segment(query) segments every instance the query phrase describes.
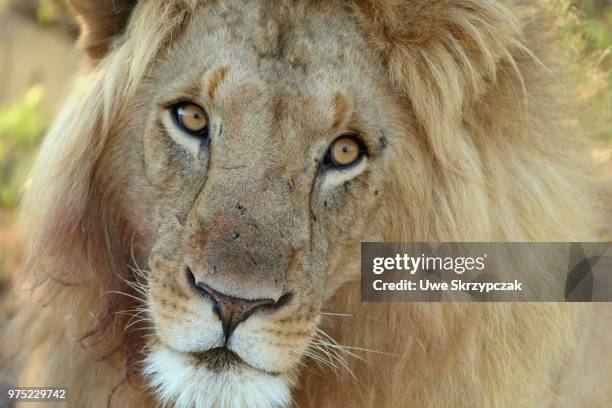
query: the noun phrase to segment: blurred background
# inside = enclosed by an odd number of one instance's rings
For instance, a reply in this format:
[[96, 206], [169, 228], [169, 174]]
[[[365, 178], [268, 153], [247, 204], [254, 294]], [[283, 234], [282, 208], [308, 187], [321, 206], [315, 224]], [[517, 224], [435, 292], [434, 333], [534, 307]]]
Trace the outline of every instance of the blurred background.
[[[42, 136], [60, 107], [70, 79], [79, 67], [80, 59], [74, 45], [78, 32], [65, 0], [0, 0], [0, 293], [9, 283], [9, 276], [18, 270], [20, 262], [20, 239], [14, 227], [22, 187]], [[602, 122], [601, 118], [610, 118], [610, 108], [612, 84], [612, 0], [537, 0], [552, 8], [559, 17], [558, 22], [565, 40], [569, 45], [568, 50], [578, 56], [580, 62], [571, 68], [570, 73], [586, 85], [581, 88], [577, 98], [589, 101], [587, 110], [578, 118], [588, 135], [597, 141], [599, 147], [592, 153], [597, 160], [607, 161], [612, 158], [612, 122]], [[0, 305], [0, 326], [10, 312], [10, 304]]]

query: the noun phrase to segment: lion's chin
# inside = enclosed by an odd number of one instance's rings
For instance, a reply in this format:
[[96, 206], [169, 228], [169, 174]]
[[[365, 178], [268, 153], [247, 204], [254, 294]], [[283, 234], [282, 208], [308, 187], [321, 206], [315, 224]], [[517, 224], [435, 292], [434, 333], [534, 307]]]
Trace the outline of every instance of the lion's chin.
[[290, 401], [290, 393], [289, 388], [282, 376], [269, 374], [242, 364], [229, 364], [222, 370], [213, 370], [206, 364], [195, 364], [190, 355], [172, 350], [162, 345], [155, 345], [144, 360], [144, 373], [147, 378], [148, 384], [162, 405], [169, 405], [177, 408], [190, 407], [208, 407], [231, 408], [247, 407], [262, 408], [272, 408], [289, 406]]

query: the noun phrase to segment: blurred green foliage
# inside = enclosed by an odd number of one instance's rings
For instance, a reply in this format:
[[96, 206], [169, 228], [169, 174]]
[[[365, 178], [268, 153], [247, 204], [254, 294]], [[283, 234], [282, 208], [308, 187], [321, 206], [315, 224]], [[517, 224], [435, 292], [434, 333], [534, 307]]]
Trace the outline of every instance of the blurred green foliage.
[[36, 15], [37, 21], [41, 24], [49, 24], [55, 22], [59, 19], [62, 10], [58, 8], [56, 3], [51, 0], [40, 0], [36, 10]]
[[576, 2], [572, 5], [580, 11], [580, 24], [579, 29], [583, 32], [585, 37], [593, 49], [610, 49], [612, 46], [612, 1], [606, 0], [586, 0], [582, 2]]
[[23, 183], [28, 171], [46, 121], [38, 108], [43, 96], [43, 90], [41, 86], [37, 85], [29, 89], [22, 99], [16, 103], [0, 109], [0, 206], [4, 208], [12, 208], [17, 204]]
[[5, 9], [9, 9], [14, 12], [33, 20], [38, 24], [42, 26], [49, 26], [51, 25], [58, 26], [72, 34], [75, 33], [72, 13], [70, 11], [67, 0], [0, 0], [0, 12]]
[[555, 4], [560, 16], [561, 32], [568, 51], [572, 53], [571, 59], [578, 59], [578, 63], [569, 67], [570, 73], [580, 85], [575, 99], [586, 107], [577, 118], [585, 132], [589, 136], [608, 145], [612, 144], [612, 0], [591, 0], [575, 1], [568, 4], [565, 0], [556, 0]]

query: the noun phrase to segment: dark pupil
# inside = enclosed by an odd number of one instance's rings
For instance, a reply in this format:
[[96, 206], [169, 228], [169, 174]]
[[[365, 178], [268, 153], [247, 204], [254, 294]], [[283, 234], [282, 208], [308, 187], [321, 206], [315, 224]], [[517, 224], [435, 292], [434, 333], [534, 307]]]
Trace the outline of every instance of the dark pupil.
[[345, 145], [342, 147], [342, 151], [345, 153], [347, 153], [349, 151], [349, 147]]
[[194, 111], [193, 116], [195, 119], [200, 119], [201, 115], [199, 112], [195, 112]]

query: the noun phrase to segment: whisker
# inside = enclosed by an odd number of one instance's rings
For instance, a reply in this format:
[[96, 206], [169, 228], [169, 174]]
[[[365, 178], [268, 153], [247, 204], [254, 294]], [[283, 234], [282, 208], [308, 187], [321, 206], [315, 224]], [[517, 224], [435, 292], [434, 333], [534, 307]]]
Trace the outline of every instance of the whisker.
[[[398, 354], [390, 353], [385, 352], [377, 350], [360, 347], [344, 345], [339, 344], [338, 342], [321, 329], [317, 327], [317, 333], [323, 336], [331, 342], [330, 347], [338, 348], [344, 350], [350, 350], [367, 352], [377, 354], [394, 357], [402, 358], [403, 356]], [[361, 356], [358, 356], [353, 353], [349, 353], [354, 357], [364, 360]]]
[[319, 344], [320, 344], [324, 347], [328, 347], [333, 350], [333, 351], [339, 355], [340, 352], [343, 352], [349, 356], [365, 362], [365, 358], [361, 357], [362, 356], [357, 355], [344, 347], [337, 344], [330, 343], [319, 339]]
[[320, 314], [325, 316], [329, 316], [348, 317], [353, 317], [355, 316], [351, 313], [347, 313], [329, 312], [321, 311]]
[[119, 311], [120, 312], [115, 312], [115, 314], [130, 316], [130, 318], [127, 323], [128, 324], [134, 319], [139, 317], [143, 317], [142, 314], [147, 312], [144, 310], [139, 312], [134, 314], [134, 313], [123, 312]]
[[107, 291], [104, 293], [112, 293], [121, 295], [126, 296], [130, 298], [134, 299], [140, 302], [146, 303], [146, 300], [135, 296], [124, 292], [118, 291]]
[[[340, 365], [347, 370], [348, 373], [352, 376], [354, 380], [357, 380], [357, 378], [346, 360], [336, 349], [332, 348], [330, 349], [332, 350], [327, 350], [327, 351], [331, 358], [333, 356]], [[329, 343], [318, 343], [323, 347], [330, 347]]]
[[127, 331], [128, 328], [137, 324], [144, 321], [148, 321], [152, 323], [153, 323], [152, 319], [145, 317], [146, 318], [139, 319], [132, 322], [128, 322], [124, 329], [125, 330]]
[[153, 331], [154, 329], [155, 328], [151, 326], [147, 326], [145, 327], [138, 327], [131, 329], [128, 331], [126, 332], [132, 333], [134, 332], [146, 330], [147, 331]]
[[316, 353], [316, 351], [321, 351], [327, 355], [324, 351], [317, 348], [317, 347], [313, 345], [303, 353], [304, 355], [313, 360], [318, 366], [322, 370], [324, 370], [323, 366], [330, 368], [337, 375], [337, 367], [333, 364], [333, 360], [327, 360], [321, 356]]
[[129, 315], [131, 316], [135, 313], [139, 314], [143, 312], [147, 312], [149, 310], [146, 308], [138, 308], [134, 309], [122, 310], [115, 312], [115, 314]]
[[140, 294], [146, 297], [147, 295], [146, 289], [148, 289], [145, 286], [138, 284], [134, 282], [131, 282], [123, 278], [121, 278], [126, 284], [135, 290]]

